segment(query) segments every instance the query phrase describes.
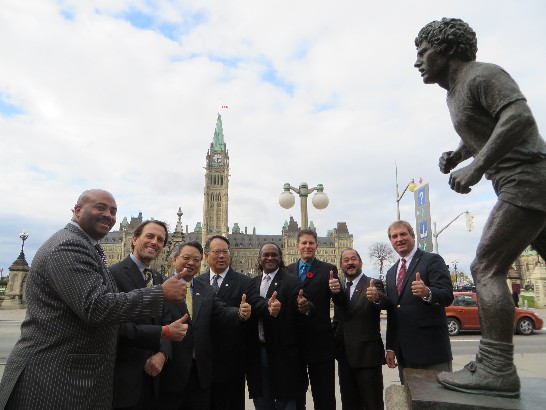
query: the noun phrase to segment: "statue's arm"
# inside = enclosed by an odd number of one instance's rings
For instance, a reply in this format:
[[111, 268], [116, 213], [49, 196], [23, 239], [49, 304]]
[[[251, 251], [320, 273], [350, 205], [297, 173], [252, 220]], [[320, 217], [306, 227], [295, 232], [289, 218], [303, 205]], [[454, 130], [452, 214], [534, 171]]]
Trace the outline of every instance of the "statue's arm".
[[442, 173], [447, 174], [459, 164], [472, 156], [470, 150], [466, 147], [462, 140], [456, 150], [444, 152], [441, 156], [439, 160], [439, 167]]

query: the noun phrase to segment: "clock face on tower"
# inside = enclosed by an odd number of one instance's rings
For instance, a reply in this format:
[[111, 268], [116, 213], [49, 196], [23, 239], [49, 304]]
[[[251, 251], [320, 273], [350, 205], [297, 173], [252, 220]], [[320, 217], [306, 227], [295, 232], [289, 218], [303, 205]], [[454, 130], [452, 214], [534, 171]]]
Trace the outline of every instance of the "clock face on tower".
[[213, 156], [213, 163], [217, 165], [220, 165], [222, 162], [222, 156], [219, 154], [217, 154]]

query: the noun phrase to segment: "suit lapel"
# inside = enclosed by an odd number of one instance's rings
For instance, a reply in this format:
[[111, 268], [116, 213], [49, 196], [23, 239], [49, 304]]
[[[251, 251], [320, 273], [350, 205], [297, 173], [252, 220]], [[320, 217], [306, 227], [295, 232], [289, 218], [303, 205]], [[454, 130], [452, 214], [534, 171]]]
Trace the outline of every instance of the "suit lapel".
[[203, 299], [202, 288], [202, 284], [197, 281], [193, 281], [193, 288], [194, 290], [192, 298], [193, 306], [193, 311], [192, 320], [195, 320], [199, 314], [200, 308], [202, 305]]
[[[312, 263], [310, 267], [306, 277], [302, 284], [302, 288], [308, 285], [308, 283], [312, 281], [316, 276], [318, 271], [319, 265], [319, 261], [315, 258]], [[299, 269], [297, 269], [297, 270], [299, 274]], [[299, 260], [298, 263], [299, 265]]]
[[283, 273], [280, 269], [275, 275], [274, 279], [271, 282], [268, 289], [267, 294], [267, 298], [270, 298], [273, 292], [277, 290], [280, 286], [282, 282], [283, 277]]
[[407, 269], [405, 278], [402, 287], [400, 294], [401, 296], [404, 292], [404, 290], [406, 286], [414, 280], [414, 274], [413, 274], [419, 261], [422, 256], [422, 250], [421, 252], [418, 248], [412, 259]]
[[126, 273], [136, 288], [134, 289], [147, 287], [146, 286], [144, 279], [141, 272], [136, 265], [129, 256], [126, 260], [127, 262], [124, 267], [127, 269]]
[[363, 297], [365, 297], [365, 289], [367, 288], [368, 278], [362, 272], [362, 276], [358, 282], [357, 286], [354, 290], [353, 295], [350, 300], [349, 305], [349, 309], [353, 308], [357, 302], [358, 303], [361, 299]]

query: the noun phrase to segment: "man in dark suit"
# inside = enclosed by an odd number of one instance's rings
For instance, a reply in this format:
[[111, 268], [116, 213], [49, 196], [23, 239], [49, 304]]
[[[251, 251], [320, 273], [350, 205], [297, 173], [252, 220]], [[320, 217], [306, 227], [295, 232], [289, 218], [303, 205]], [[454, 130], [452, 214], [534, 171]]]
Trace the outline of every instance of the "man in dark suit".
[[340, 260], [340, 266], [347, 280], [343, 294], [344, 298], [343, 302], [335, 305], [333, 323], [338, 364], [338, 372], [342, 406], [342, 410], [368, 410], [383, 409], [383, 383], [382, 366], [385, 362], [385, 351], [380, 332], [380, 311], [387, 308], [387, 298], [381, 281], [370, 278], [362, 273], [362, 260], [357, 251], [349, 248], [343, 251]]
[[[299, 230], [297, 244], [301, 260], [286, 267], [287, 272], [299, 277], [302, 283], [302, 288], [306, 296], [313, 306], [309, 315], [302, 320], [299, 327], [303, 358], [306, 363], [311, 387], [315, 410], [335, 410], [336, 406], [335, 393], [335, 360], [334, 337], [331, 325], [330, 310], [330, 301], [332, 297], [341, 300], [339, 294], [333, 296], [329, 286], [331, 276], [338, 284], [337, 266], [315, 259], [317, 248], [317, 233], [312, 229]], [[305, 394], [297, 405], [299, 409], [305, 408]]]
[[[231, 325], [215, 321], [213, 324], [212, 337], [214, 356], [213, 368], [212, 405], [212, 410], [244, 410], [245, 400], [246, 345], [247, 345], [245, 325], [243, 321], [236, 330]], [[259, 296], [249, 277], [233, 270], [230, 266], [230, 259], [229, 240], [222, 235], [215, 235], [207, 239], [204, 249], [205, 256], [210, 267], [209, 271], [195, 278], [196, 280], [212, 286], [217, 296], [230, 307], [239, 307], [242, 302], [248, 302], [252, 308], [252, 314], [260, 315], [267, 310], [267, 301]], [[243, 317], [246, 321], [249, 316]]]
[[195, 280], [193, 276], [199, 272], [204, 250], [198, 242], [193, 241], [180, 244], [174, 253], [173, 262], [175, 273], [184, 271], [183, 279], [190, 288], [186, 297], [186, 303], [170, 303], [169, 308], [172, 320], [189, 315], [189, 330], [182, 342], [170, 342], [166, 348], [170, 358], [161, 374], [160, 385], [160, 398], [157, 408], [163, 410], [209, 410], [211, 403], [211, 387], [213, 371], [213, 358], [217, 353], [213, 352], [211, 330], [213, 321], [217, 321], [235, 329], [239, 327], [242, 317], [249, 315], [251, 307], [247, 302], [235, 307], [229, 307], [215, 295], [212, 287], [207, 283]]
[[260, 289], [260, 296], [268, 299], [269, 310], [260, 317], [253, 315], [249, 324], [249, 369], [247, 379], [250, 396], [254, 400], [255, 410], [296, 410], [296, 400], [306, 393], [307, 387], [307, 378], [298, 340], [298, 316], [302, 315], [298, 308], [298, 302], [302, 306], [304, 297], [300, 293], [302, 284], [298, 277], [286, 273], [281, 250], [276, 244], [267, 243], [260, 248], [258, 259], [258, 269], [263, 273], [253, 279], [256, 288]]
[[451, 371], [452, 356], [445, 312], [445, 307], [450, 305], [453, 300], [452, 284], [447, 266], [440, 255], [426, 252], [415, 248], [415, 235], [412, 227], [407, 221], [396, 221], [389, 226], [388, 235], [394, 249], [400, 257], [399, 261], [387, 271], [386, 286], [389, 304], [387, 322], [386, 360], [389, 367], [394, 369], [398, 364], [401, 383], [404, 383], [403, 368], [413, 368]]
[[[125, 323], [121, 325], [118, 340], [114, 381], [114, 408], [122, 409], [147, 410], [151, 408], [157, 396], [159, 385], [159, 380], [156, 376], [160, 373], [167, 358], [164, 349], [160, 349], [162, 343], [167, 343], [166, 327], [162, 326], [162, 314], [152, 317], [144, 318], [137, 323]], [[161, 284], [164, 280], [159, 273], [149, 268], [150, 263], [159, 255], [168, 239], [167, 225], [163, 222], [155, 220], [142, 222], [135, 230], [132, 237], [132, 253], [122, 261], [111, 266], [110, 269], [119, 290], [125, 292]], [[181, 340], [187, 329], [188, 325], [178, 320], [169, 325], [168, 335], [175, 340]]]
[[161, 314], [163, 301], [183, 300], [187, 287], [174, 277], [160, 285], [121, 294], [117, 293], [117, 287], [107, 267], [104, 253], [98, 242], [115, 225], [117, 208], [115, 200], [111, 194], [102, 190], [90, 190], [82, 193], [73, 209], [72, 222], [51, 237], [37, 252], [28, 276], [26, 287], [27, 303], [27, 315], [21, 326], [21, 336], [8, 358], [0, 387], [0, 409], [107, 409], [113, 406], [113, 378], [118, 329], [120, 323]]

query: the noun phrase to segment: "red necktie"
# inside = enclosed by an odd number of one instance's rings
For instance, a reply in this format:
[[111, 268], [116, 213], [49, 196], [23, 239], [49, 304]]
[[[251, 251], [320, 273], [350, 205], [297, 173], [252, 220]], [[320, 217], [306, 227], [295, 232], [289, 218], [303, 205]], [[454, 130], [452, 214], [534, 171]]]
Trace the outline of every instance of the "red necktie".
[[397, 280], [397, 288], [398, 294], [400, 294], [405, 277], [406, 273], [406, 261], [403, 257], [401, 260], [402, 265], [398, 273]]

